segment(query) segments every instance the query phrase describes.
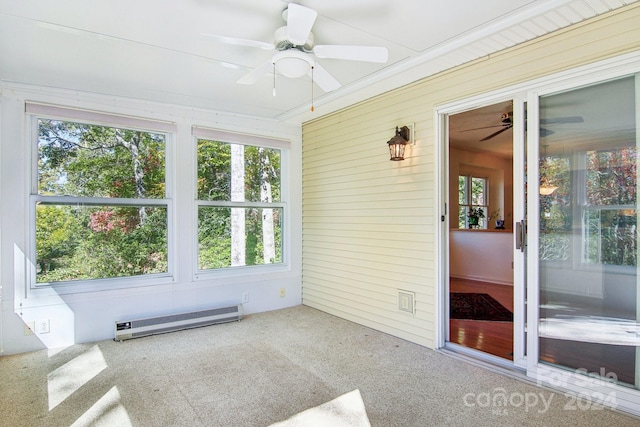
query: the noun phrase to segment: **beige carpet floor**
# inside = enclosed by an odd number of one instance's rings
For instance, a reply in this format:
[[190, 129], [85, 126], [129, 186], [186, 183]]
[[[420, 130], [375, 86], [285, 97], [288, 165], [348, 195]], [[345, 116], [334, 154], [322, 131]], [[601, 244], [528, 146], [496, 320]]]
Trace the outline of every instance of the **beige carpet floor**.
[[[0, 426], [268, 426], [275, 423], [286, 425], [323, 425], [313, 421], [313, 412], [324, 416], [342, 412], [344, 418], [356, 414], [354, 425], [397, 426], [639, 426], [640, 420], [612, 410], [596, 408], [570, 410], [566, 396], [483, 368], [443, 353], [425, 348], [304, 306], [247, 316], [242, 321], [121, 342], [109, 340], [0, 358]], [[510, 399], [504, 407], [491, 404], [494, 395], [505, 392]]]

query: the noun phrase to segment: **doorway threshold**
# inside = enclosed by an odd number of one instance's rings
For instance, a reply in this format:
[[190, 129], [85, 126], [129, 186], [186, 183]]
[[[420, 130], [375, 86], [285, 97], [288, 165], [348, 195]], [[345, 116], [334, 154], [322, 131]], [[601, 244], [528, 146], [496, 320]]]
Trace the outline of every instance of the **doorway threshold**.
[[511, 361], [503, 358], [472, 349], [453, 343], [447, 342], [444, 347], [437, 350], [447, 355], [488, 370], [521, 380], [532, 382], [527, 376], [525, 369], [517, 366]]

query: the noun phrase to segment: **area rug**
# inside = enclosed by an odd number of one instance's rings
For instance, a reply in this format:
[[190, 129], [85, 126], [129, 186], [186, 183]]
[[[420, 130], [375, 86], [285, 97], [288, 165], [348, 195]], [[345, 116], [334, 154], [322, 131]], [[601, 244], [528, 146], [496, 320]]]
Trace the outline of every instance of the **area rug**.
[[494, 321], [502, 321], [513, 322], [513, 313], [511, 312], [488, 294], [480, 293], [450, 293], [450, 319]]

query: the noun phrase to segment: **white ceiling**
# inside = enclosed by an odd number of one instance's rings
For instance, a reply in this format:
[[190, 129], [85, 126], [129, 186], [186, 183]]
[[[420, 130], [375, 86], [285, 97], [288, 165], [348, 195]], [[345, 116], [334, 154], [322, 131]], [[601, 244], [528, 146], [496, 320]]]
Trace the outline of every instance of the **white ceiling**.
[[466, 151], [491, 153], [495, 155], [509, 159], [513, 158], [513, 128], [508, 129], [486, 141], [481, 140], [503, 129], [502, 114], [509, 114], [513, 118], [513, 110], [512, 101], [507, 101], [451, 115], [449, 119], [449, 141], [450, 147]]
[[[273, 43], [273, 32], [285, 23], [281, 15], [288, 2], [281, 0], [61, 0], [0, 0], [0, 81], [66, 89], [180, 105], [289, 122], [300, 123], [413, 81], [636, 1], [632, 0], [398, 0], [300, 0], [296, 2], [319, 12], [312, 31], [317, 44], [339, 44], [385, 46], [389, 52], [389, 61], [383, 64], [327, 59], [318, 60], [343, 86], [326, 94], [306, 76], [295, 80], [277, 75], [277, 96], [272, 96], [273, 76], [269, 73], [252, 85], [240, 85], [235, 82], [253, 68], [269, 60], [273, 52], [250, 47], [226, 45], [201, 34], [206, 33]], [[312, 86], [316, 111], [310, 112]]]

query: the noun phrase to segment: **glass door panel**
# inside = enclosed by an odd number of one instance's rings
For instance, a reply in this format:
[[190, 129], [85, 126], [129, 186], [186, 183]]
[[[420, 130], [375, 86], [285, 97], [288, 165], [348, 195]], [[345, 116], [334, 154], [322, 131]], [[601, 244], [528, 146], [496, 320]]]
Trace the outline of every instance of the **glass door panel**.
[[539, 356], [540, 362], [580, 373], [593, 373], [626, 386], [638, 388], [638, 349], [640, 345], [638, 300], [637, 195], [638, 136], [636, 118], [638, 77], [630, 76], [540, 98], [539, 193]]

